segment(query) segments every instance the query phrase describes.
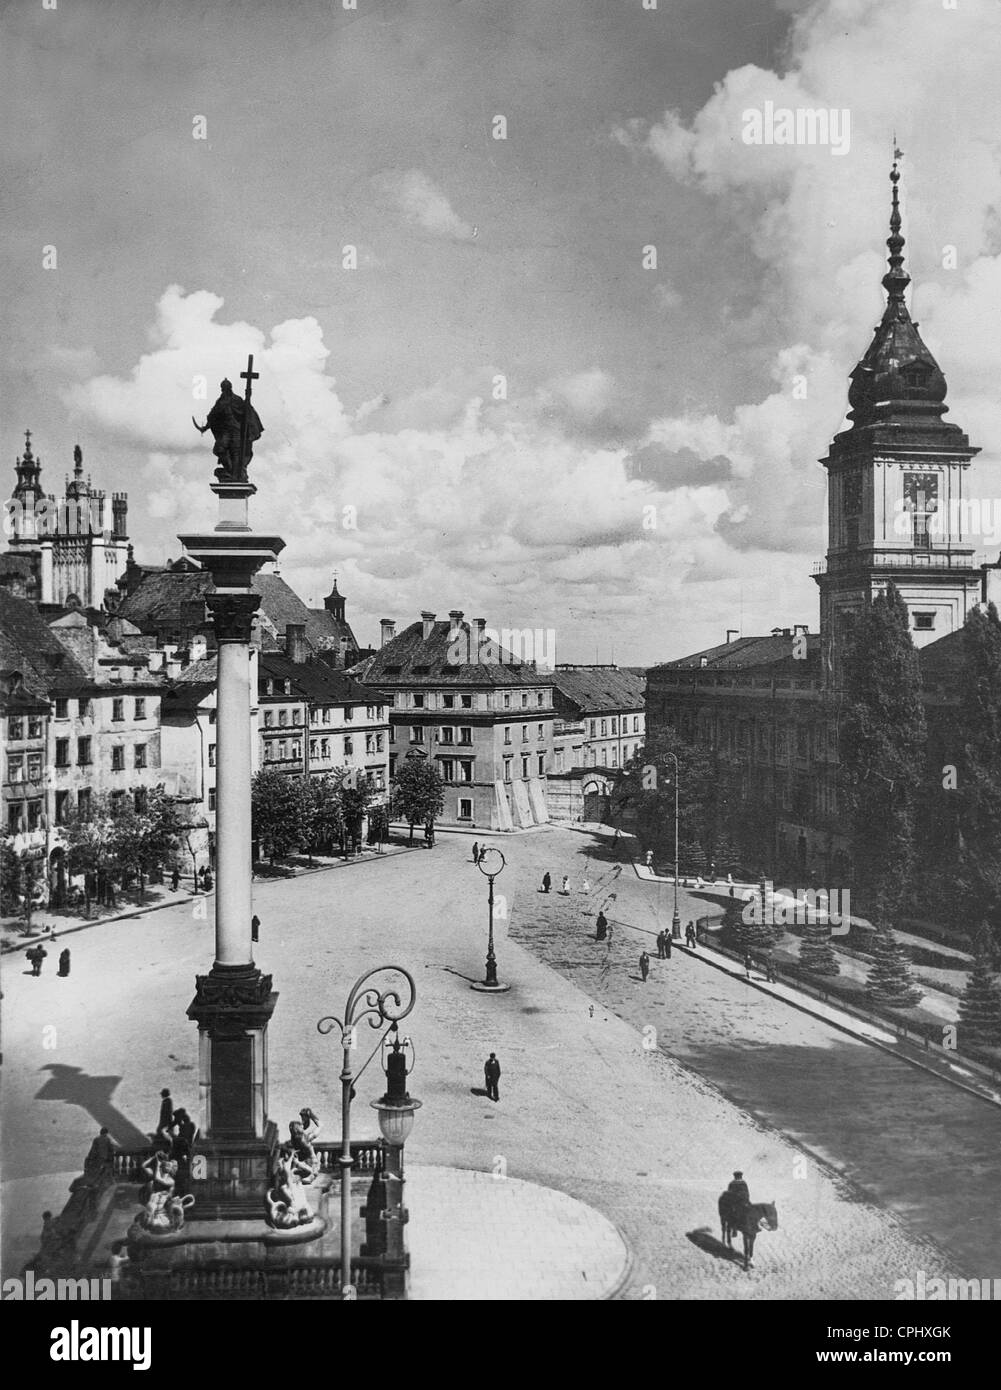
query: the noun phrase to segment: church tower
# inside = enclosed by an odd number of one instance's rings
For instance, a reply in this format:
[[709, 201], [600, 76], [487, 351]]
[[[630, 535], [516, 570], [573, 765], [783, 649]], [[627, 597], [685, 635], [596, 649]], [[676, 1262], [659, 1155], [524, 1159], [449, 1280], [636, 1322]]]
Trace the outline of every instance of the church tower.
[[890, 174], [892, 191], [888, 267], [882, 282], [888, 294], [885, 311], [866, 353], [850, 375], [848, 427], [836, 436], [823, 463], [828, 472], [829, 535], [827, 556], [815, 576], [820, 589], [820, 621], [825, 680], [836, 680], [841, 641], [854, 616], [893, 581], [908, 608], [912, 638], [919, 648], [958, 629], [981, 596], [981, 570], [974, 565], [967, 469], [978, 451], [957, 424], [945, 422], [946, 378], [912, 322], [903, 297], [911, 279], [905, 270], [898, 195], [899, 171], [895, 161]]

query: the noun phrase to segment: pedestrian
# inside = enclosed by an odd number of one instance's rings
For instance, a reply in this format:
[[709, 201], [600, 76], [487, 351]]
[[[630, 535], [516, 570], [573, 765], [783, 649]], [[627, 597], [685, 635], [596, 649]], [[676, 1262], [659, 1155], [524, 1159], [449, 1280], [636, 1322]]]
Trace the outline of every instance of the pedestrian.
[[656, 938], [656, 942], [658, 958], [662, 959], [664, 955], [664, 950], [663, 931], [658, 931]]
[[650, 959], [645, 949], [640, 955], [639, 964], [642, 980], [645, 983], [648, 977], [650, 966]]
[[161, 1104], [154, 1140], [165, 1144], [168, 1153], [173, 1143], [173, 1127], [174, 1115], [173, 1104], [169, 1088], [163, 1088], [161, 1092]]
[[743, 961], [746, 978], [750, 979], [751, 977], [752, 960], [749, 952], [744, 953]]
[[478, 863], [478, 842], [474, 841], [472, 848], [472, 861], [474, 865]]
[[589, 880], [585, 877], [582, 882], [581, 892], [585, 895], [590, 895], [590, 885]]
[[685, 937], [686, 945], [690, 948], [694, 948], [695, 944], [695, 935], [693, 922], [689, 921], [685, 929]]
[[190, 1175], [190, 1166], [193, 1146], [197, 1130], [185, 1109], [180, 1108], [174, 1113], [173, 1120], [177, 1133], [172, 1136], [171, 1157], [178, 1163], [178, 1188], [182, 1196], [187, 1192]]
[[672, 944], [671, 935], [666, 931], [663, 933], [664, 937], [664, 959], [671, 960]]
[[653, 851], [648, 849], [645, 856], [645, 864], [648, 869], [652, 869], [653, 855]]
[[32, 974], [36, 977], [40, 976], [43, 963], [48, 954], [41, 945], [38, 945], [26, 954], [32, 965]]
[[549, 895], [551, 888], [551, 882], [552, 882], [550, 873], [546, 871], [542, 880], [542, 892]]
[[205, 870], [203, 883], [205, 892], [208, 893], [213, 888], [213, 878], [211, 874], [208, 870]]
[[61, 977], [68, 977], [70, 973], [70, 958], [71, 954], [69, 948], [65, 948], [60, 952], [58, 967], [58, 975]]
[[171, 891], [176, 893], [179, 889], [180, 879], [180, 874], [178, 868], [175, 866], [172, 871], [171, 878]]
[[488, 1098], [499, 1102], [499, 1093], [498, 1084], [501, 1073], [500, 1065], [495, 1053], [491, 1052], [488, 1059], [484, 1065], [484, 1074]]
[[84, 1175], [96, 1178], [113, 1177], [113, 1158], [119, 1149], [111, 1138], [107, 1127], [102, 1127], [98, 1136], [93, 1141], [84, 1163]]
[[774, 962], [770, 955], [765, 959], [765, 968], [766, 982], [773, 983], [777, 982], [776, 970]]
[[251, 928], [252, 942], [256, 944], [259, 940], [260, 920], [258, 916], [254, 914], [251, 921]]
[[560, 891], [561, 895], [568, 896], [570, 891], [569, 886], [569, 876], [564, 875], [562, 879], [562, 883]]
[[600, 941], [606, 939], [608, 927], [607, 919], [600, 909], [596, 919], [596, 940]]

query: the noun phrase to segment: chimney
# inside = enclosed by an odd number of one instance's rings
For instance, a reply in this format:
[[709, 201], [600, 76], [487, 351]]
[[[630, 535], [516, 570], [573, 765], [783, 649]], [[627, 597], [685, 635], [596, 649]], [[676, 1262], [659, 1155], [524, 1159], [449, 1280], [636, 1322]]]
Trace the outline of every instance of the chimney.
[[428, 611], [422, 611], [421, 615], [423, 627], [422, 634], [422, 640], [427, 641], [430, 637], [432, 633], [435, 620], [435, 614]]
[[796, 624], [793, 628], [793, 636], [808, 636], [808, 624]]
[[303, 664], [307, 658], [306, 638], [305, 637], [306, 627], [305, 623], [286, 623], [285, 634], [285, 650], [287, 658], [295, 664]]
[[739, 639], [739, 630], [733, 629], [728, 629], [726, 632], [726, 644], [729, 644]]
[[483, 642], [486, 622], [485, 618], [479, 617], [474, 619], [475, 638], [478, 645]]
[[381, 645], [383, 647], [395, 638], [395, 620], [387, 618], [380, 619], [381, 633]]
[[453, 630], [459, 626], [462, 622], [463, 616], [463, 611], [459, 610], [451, 610], [449, 615], [450, 619], [450, 628]]
[[176, 654], [172, 654], [166, 661], [165, 668], [166, 675], [169, 680], [174, 680], [178, 679], [181, 673], [182, 665]]
[[778, 637], [783, 635], [782, 629], [778, 627], [774, 627], [771, 630], [771, 635], [774, 637]]
[[342, 636], [339, 640], [339, 662], [341, 669], [346, 669], [348, 662], [348, 656], [350, 644], [348, 636]]
[[150, 672], [156, 672], [164, 669], [165, 659], [165, 653], [161, 650], [154, 650], [149, 653], [148, 660], [148, 668]]

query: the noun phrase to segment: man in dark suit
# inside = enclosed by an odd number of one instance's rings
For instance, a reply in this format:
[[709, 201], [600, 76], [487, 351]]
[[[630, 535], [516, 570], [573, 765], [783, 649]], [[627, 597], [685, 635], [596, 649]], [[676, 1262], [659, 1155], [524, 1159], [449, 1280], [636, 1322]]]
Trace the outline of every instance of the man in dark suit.
[[495, 1101], [499, 1101], [499, 1095], [498, 1084], [501, 1072], [500, 1065], [493, 1051], [484, 1065], [484, 1073], [487, 1092], [489, 1098]]
[[744, 1181], [742, 1171], [738, 1170], [733, 1173], [733, 1179], [728, 1185], [727, 1191], [731, 1194], [735, 1202], [740, 1204], [743, 1209], [750, 1205], [750, 1196], [748, 1184]]

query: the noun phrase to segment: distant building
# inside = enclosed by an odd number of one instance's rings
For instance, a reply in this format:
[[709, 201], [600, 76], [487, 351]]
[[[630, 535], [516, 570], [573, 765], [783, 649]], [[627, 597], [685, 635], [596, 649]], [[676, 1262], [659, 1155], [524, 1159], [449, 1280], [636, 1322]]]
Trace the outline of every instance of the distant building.
[[554, 673], [554, 702], [557, 718], [554, 729], [554, 765], [549, 784], [550, 809], [553, 819], [602, 822], [608, 819], [608, 798], [617, 769], [625, 765], [642, 747], [645, 737], [645, 681], [639, 673], [612, 665], [559, 664]]
[[382, 648], [351, 670], [362, 682], [383, 692], [390, 716], [390, 778], [410, 751], [433, 760], [446, 786], [442, 823], [502, 832], [548, 821], [547, 780], [553, 760], [553, 675], [522, 661], [486, 635], [484, 618], [465, 623], [462, 611], [453, 609], [446, 623], [429, 611], [397, 635], [395, 620], [382, 619]]
[[24, 452], [15, 462], [16, 483], [5, 507], [5, 530], [9, 538], [7, 551], [0, 559], [0, 584], [18, 596], [45, 605], [101, 609], [107, 590], [113, 590], [127, 563], [127, 494], [95, 490], [83, 473], [83, 454], [78, 444], [75, 448], [73, 478], [67, 477], [62, 498], [45, 492], [41, 482], [42, 460], [33, 455], [30, 431], [26, 431]]

